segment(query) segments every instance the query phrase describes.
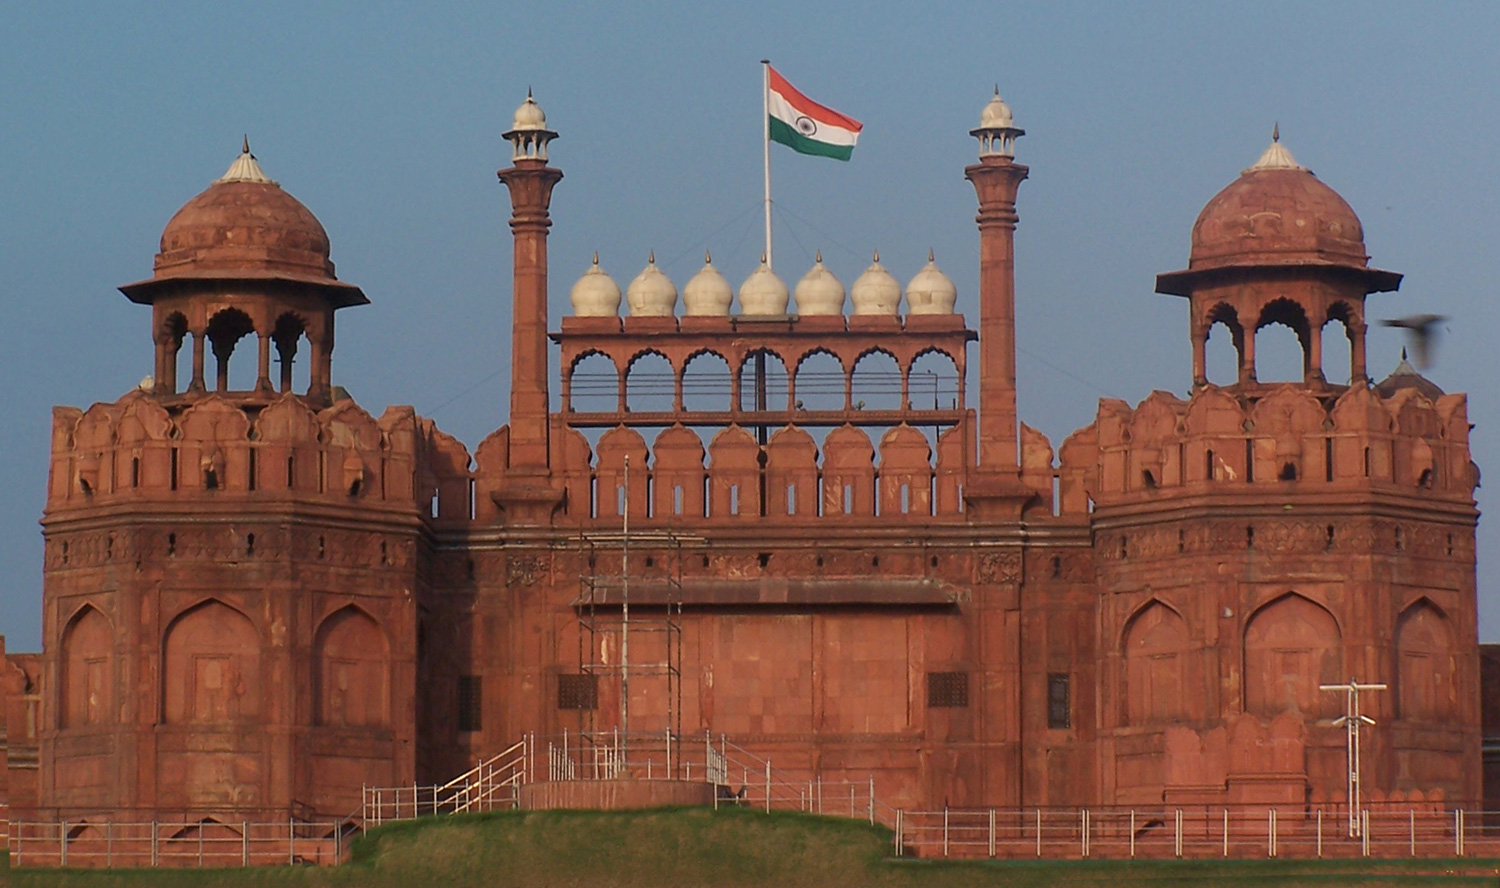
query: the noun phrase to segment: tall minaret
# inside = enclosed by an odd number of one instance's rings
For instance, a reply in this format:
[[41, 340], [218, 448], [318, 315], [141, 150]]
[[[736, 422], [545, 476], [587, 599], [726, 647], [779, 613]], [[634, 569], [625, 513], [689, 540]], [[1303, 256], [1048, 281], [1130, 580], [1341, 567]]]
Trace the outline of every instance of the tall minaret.
[[497, 173], [499, 180], [508, 187], [513, 208], [510, 222], [514, 243], [512, 317], [509, 483], [503, 492], [509, 517], [522, 520], [545, 520], [551, 509], [548, 474], [548, 378], [547, 234], [550, 227], [549, 206], [553, 187], [563, 176], [561, 171], [547, 166], [547, 146], [558, 134], [547, 129], [545, 115], [528, 91], [527, 100], [516, 110], [512, 129], [503, 135], [513, 146], [513, 166]]
[[1014, 125], [1010, 108], [1000, 97], [997, 90], [982, 112], [980, 126], [970, 132], [980, 143], [980, 163], [966, 167], [965, 176], [974, 184], [979, 200], [978, 226], [980, 233], [980, 360], [978, 460], [981, 475], [1013, 475], [1018, 474], [1014, 286], [1014, 231], [1018, 219], [1015, 206], [1019, 184], [1028, 176], [1028, 167], [1013, 162], [1015, 139], [1025, 133]]

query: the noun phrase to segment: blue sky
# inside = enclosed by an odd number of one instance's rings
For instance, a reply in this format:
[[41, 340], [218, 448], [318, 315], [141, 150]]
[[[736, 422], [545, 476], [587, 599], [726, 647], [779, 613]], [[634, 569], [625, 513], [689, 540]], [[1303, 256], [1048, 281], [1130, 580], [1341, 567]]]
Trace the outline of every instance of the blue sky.
[[[1021, 193], [1017, 250], [1020, 412], [1055, 442], [1091, 420], [1100, 395], [1137, 401], [1156, 387], [1184, 394], [1191, 380], [1185, 305], [1153, 292], [1153, 274], [1185, 266], [1190, 226], [1201, 206], [1263, 151], [1274, 120], [1295, 157], [1345, 196], [1362, 218], [1373, 264], [1407, 274], [1400, 294], [1372, 297], [1371, 318], [1432, 311], [1454, 317], [1432, 378], [1450, 391], [1468, 390], [1477, 462], [1500, 472], [1500, 381], [1486, 331], [1500, 327], [1491, 269], [1500, 198], [1497, 176], [1500, 4], [910, 3], [839, 4], [491, 3], [10, 4], [0, 19], [0, 261], [9, 337], [0, 357], [9, 410], [0, 437], [0, 630], [13, 650], [39, 645], [42, 509], [51, 405], [113, 400], [152, 370], [148, 314], [113, 288], [148, 275], [162, 225], [178, 207], [226, 169], [246, 132], [266, 171], [314, 211], [331, 234], [339, 276], [362, 286], [374, 304], [341, 313], [333, 374], [370, 411], [409, 402], [472, 446], [505, 420], [509, 257], [506, 198], [493, 175], [509, 158], [501, 135], [529, 85], [562, 135], [551, 155], [566, 175], [553, 200], [553, 318], [593, 252], [623, 286], [652, 251], [679, 288], [698, 267], [704, 246], [736, 285], [759, 259], [760, 128], [759, 59], [767, 56], [803, 91], [866, 123], [851, 164], [775, 153], [778, 270], [794, 281], [818, 251], [848, 285], [876, 247], [897, 278], [909, 279], [932, 249], [960, 289], [959, 310], [977, 317], [974, 195], [961, 170], [976, 154], [968, 133], [996, 82], [1027, 132], [1017, 154], [1033, 170]], [[1481, 637], [1500, 640], [1500, 574], [1493, 563], [1500, 522], [1480, 527]], [[1370, 369], [1379, 377], [1397, 362], [1400, 338], [1378, 327], [1370, 335]], [[1262, 379], [1297, 362], [1290, 350], [1262, 340]]]

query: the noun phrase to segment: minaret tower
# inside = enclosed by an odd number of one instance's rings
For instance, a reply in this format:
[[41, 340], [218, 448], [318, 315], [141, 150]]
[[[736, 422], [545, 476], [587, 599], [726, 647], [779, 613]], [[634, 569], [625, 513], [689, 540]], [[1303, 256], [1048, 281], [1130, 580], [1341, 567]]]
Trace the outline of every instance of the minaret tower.
[[547, 145], [559, 134], [547, 128], [545, 114], [529, 92], [525, 101], [516, 111], [512, 128], [503, 135], [513, 145], [513, 165], [496, 173], [500, 181], [508, 188], [513, 208], [510, 222], [514, 245], [512, 297], [512, 358], [508, 481], [497, 497], [512, 522], [545, 523], [561, 496], [549, 483], [548, 417], [549, 413], [548, 378], [547, 234], [551, 225], [549, 210], [551, 191], [564, 173], [547, 165]]
[[965, 177], [973, 183], [979, 200], [978, 224], [980, 235], [980, 376], [978, 412], [978, 484], [969, 485], [970, 500], [977, 501], [1003, 495], [1009, 479], [1018, 478], [1014, 276], [1014, 233], [1017, 221], [1016, 198], [1020, 183], [1027, 178], [1029, 168], [1014, 161], [1015, 140], [1025, 132], [1014, 124], [1010, 107], [999, 97], [998, 89], [982, 111], [980, 126], [970, 132], [980, 141], [980, 162], [965, 168]]

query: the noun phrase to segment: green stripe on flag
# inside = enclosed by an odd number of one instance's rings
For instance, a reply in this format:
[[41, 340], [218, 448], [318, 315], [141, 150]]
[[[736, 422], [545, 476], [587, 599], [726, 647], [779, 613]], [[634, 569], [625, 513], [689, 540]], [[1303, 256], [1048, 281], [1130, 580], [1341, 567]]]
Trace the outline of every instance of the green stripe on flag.
[[853, 146], [843, 146], [831, 144], [806, 137], [791, 126], [774, 116], [769, 116], [769, 132], [771, 140], [787, 146], [799, 153], [832, 158], [847, 161], [851, 158]]

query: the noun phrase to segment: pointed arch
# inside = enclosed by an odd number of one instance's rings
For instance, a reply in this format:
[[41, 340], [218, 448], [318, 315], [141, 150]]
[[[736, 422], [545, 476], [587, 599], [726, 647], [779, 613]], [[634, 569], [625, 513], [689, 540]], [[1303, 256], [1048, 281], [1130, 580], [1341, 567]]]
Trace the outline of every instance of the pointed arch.
[[1262, 606], [1251, 615], [1244, 632], [1244, 710], [1265, 719], [1289, 711], [1315, 717], [1338, 715], [1340, 707], [1337, 696], [1319, 691], [1319, 684], [1340, 682], [1348, 677], [1341, 675], [1341, 632], [1333, 615], [1322, 606], [1295, 592], [1289, 592]]
[[1453, 635], [1448, 617], [1429, 598], [1421, 597], [1405, 609], [1398, 618], [1396, 633], [1396, 686], [1399, 718], [1406, 720], [1441, 720], [1453, 714], [1454, 676], [1455, 669]]
[[1139, 725], [1171, 723], [1187, 717], [1186, 664], [1189, 636], [1186, 622], [1176, 610], [1159, 599], [1153, 598], [1140, 608], [1127, 622], [1121, 637], [1121, 646], [1125, 667], [1125, 725]]
[[61, 666], [62, 699], [59, 715], [59, 727], [65, 729], [82, 728], [111, 723], [113, 719], [114, 699], [114, 683], [113, 632], [111, 622], [93, 605], [85, 604], [76, 611], [68, 621], [62, 635]]
[[171, 621], [163, 637], [162, 718], [166, 724], [221, 724], [251, 721], [259, 714], [261, 691], [259, 634], [246, 614], [212, 597], [183, 611]]
[[385, 727], [389, 725], [389, 644], [377, 620], [361, 608], [350, 604], [329, 615], [318, 628], [314, 643], [314, 660], [316, 665], [317, 725], [341, 727]]

